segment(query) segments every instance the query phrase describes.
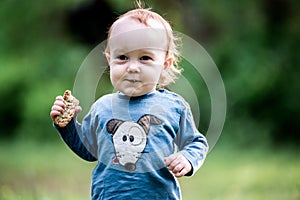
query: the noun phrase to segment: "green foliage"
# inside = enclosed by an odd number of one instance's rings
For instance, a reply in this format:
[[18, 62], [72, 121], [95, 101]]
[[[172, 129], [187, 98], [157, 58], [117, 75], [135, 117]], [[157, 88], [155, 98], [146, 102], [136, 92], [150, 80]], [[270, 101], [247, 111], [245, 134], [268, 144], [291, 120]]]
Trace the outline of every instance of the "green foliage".
[[[195, 13], [204, 26], [201, 30], [201, 22], [198, 26], [191, 26], [192, 33], [203, 33], [194, 36], [199, 40], [204, 42], [220, 70], [225, 84], [229, 106], [227, 122], [232, 129], [230, 134], [234, 137], [244, 138], [245, 144], [258, 142], [262, 139], [267, 141], [271, 140], [276, 144], [298, 144], [300, 138], [299, 134], [300, 131], [298, 123], [300, 114], [300, 104], [295, 102], [300, 102], [300, 87], [299, 80], [300, 72], [299, 68], [300, 60], [298, 55], [299, 49], [299, 42], [300, 28], [294, 25], [299, 22], [300, 18], [296, 1], [258, 1], [230, 2], [218, 1], [213, 4], [206, 1], [197, 1], [199, 9], [199, 14]], [[238, 133], [248, 133], [247, 136]], [[254, 126], [250, 129], [245, 128]]]
[[21, 137], [32, 138], [46, 138], [50, 139], [56, 136], [53, 130], [49, 114], [52, 104], [56, 96], [62, 94], [65, 89], [72, 88], [75, 75], [87, 51], [84, 47], [72, 42], [64, 28], [64, 11], [70, 9], [71, 3], [77, 3], [74, 1], [57, 1], [53, 2], [45, 8], [43, 2], [23, 1], [19, 2], [15, 1], [0, 1], [0, 25], [1, 23], [0, 38], [1, 43], [0, 50], [1, 54], [0, 59], [1, 66], [0, 71], [0, 89], [1, 117], [1, 123], [0, 138], [7, 138]]
[[[177, 1], [173, 4], [168, 1], [160, 1], [154, 0], [145, 2], [146, 6], [151, 7], [170, 20], [175, 30], [180, 31], [195, 39], [206, 48], [218, 66], [224, 80], [228, 99], [228, 118], [227, 122], [232, 135], [247, 143], [251, 140], [259, 141], [262, 135], [264, 140], [272, 139], [276, 141], [284, 139], [290, 143], [297, 143], [299, 139], [300, 87], [298, 80], [300, 73], [299, 67], [300, 62], [298, 54], [300, 29], [298, 25], [300, 21], [296, 0], [284, 1], [254, 1], [232, 2], [216, 1], [212, 3], [208, 1]], [[77, 70], [92, 47], [75, 42], [66, 27], [66, 16], [69, 10], [85, 2], [81, 0], [57, 0], [45, 3], [41, 1], [30, 1], [2, 0], [0, 4], [0, 64], [0, 99], [1, 127], [0, 134], [2, 138], [12, 138], [18, 136], [43, 139], [53, 139], [54, 135], [49, 114], [55, 96], [62, 94], [65, 89], [72, 89]], [[185, 70], [184, 75], [189, 78], [190, 83], [197, 93], [198, 99], [201, 104], [201, 119], [200, 123], [201, 131], [205, 133], [210, 119], [210, 102], [208, 93], [204, 82], [193, 77], [193, 71]], [[120, 14], [130, 8], [134, 7], [134, 3], [120, 0], [109, 1], [115, 12]], [[100, 82], [97, 97], [112, 90], [107, 75]], [[182, 66], [187, 69], [191, 68], [187, 62], [183, 61]], [[242, 134], [251, 131], [252, 137], [247, 138]], [[251, 130], [244, 129], [251, 126]]]

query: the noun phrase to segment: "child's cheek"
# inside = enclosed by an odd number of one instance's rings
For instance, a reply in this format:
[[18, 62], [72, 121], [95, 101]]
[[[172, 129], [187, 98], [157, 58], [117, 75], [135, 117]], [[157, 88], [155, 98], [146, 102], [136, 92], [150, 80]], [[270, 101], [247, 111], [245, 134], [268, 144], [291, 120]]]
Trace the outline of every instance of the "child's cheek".
[[115, 68], [111, 68], [110, 73], [110, 78], [113, 85], [115, 86], [119, 83], [117, 82], [120, 82], [124, 74], [125, 73], [121, 70], [117, 68], [119, 67], [113, 67]]

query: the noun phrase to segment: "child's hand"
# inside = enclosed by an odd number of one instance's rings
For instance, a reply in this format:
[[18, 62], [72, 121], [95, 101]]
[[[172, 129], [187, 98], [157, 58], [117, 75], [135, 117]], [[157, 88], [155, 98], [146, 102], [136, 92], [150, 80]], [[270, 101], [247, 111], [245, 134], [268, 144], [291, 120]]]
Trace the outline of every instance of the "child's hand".
[[59, 115], [63, 112], [66, 106], [65, 104], [62, 96], [57, 96], [55, 100], [54, 105], [52, 107], [50, 114], [51, 119], [54, 121], [54, 118]]
[[[64, 100], [62, 96], [57, 96], [55, 100], [54, 105], [52, 107], [50, 114], [51, 119], [54, 121], [55, 117], [59, 115], [65, 110], [66, 106], [64, 102]], [[76, 106], [75, 111], [75, 115], [76, 115], [83, 110], [82, 109], [80, 106]]]
[[169, 170], [173, 172], [173, 174], [177, 177], [181, 177], [183, 176], [192, 170], [192, 167], [190, 163], [183, 155], [179, 153], [174, 153], [176, 154], [173, 154], [168, 157], [164, 158], [165, 163]]

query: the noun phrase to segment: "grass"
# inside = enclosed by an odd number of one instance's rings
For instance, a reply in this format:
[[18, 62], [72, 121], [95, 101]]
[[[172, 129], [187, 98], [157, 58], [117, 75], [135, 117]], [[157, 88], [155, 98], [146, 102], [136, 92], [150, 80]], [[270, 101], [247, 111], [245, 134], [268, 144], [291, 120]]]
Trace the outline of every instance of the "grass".
[[50, 200], [54, 199], [61, 200], [74, 200], [89, 199], [90, 187], [90, 175], [94, 164], [82, 161], [69, 151], [64, 144], [40, 144], [24, 142], [26, 143], [16, 142], [18, 143], [6, 144], [2, 144], [0, 148], [1, 149], [0, 164], [0, 199], [3, 200], [22, 199], [27, 200], [43, 200], [41, 199]]
[[[200, 199], [207, 200], [266, 200], [264, 199], [280, 200], [284, 199], [295, 200], [300, 199], [300, 167], [299, 152], [288, 150], [270, 150], [262, 147], [247, 149], [230, 147], [225, 145], [217, 145], [213, 151], [209, 154], [205, 163], [195, 176], [188, 178], [186, 177], [179, 179], [181, 186], [184, 200], [196, 200]], [[0, 148], [0, 200], [16, 200], [20, 199], [25, 200], [81, 200], [90, 198], [90, 181], [91, 173], [95, 163], [90, 163], [83, 161], [78, 158], [62, 143], [43, 143], [38, 144], [33, 142], [19, 141], [17, 142], [2, 142]]]
[[193, 200], [199, 199], [218, 200], [267, 200], [265, 199], [280, 200], [284, 199], [295, 200], [300, 199], [300, 160], [298, 159], [299, 155], [295, 152], [287, 150], [283, 152], [281, 151], [272, 151], [260, 147], [257, 149], [230, 149], [226, 147], [217, 148], [209, 154], [205, 164], [195, 176], [189, 180], [184, 178], [181, 182], [183, 189], [183, 195], [184, 199]]

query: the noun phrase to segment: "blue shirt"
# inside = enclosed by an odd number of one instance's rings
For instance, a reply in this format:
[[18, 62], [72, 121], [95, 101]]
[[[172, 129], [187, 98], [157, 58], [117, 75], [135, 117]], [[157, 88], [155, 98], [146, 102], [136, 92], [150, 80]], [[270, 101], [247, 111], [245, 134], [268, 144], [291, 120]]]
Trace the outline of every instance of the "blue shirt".
[[177, 151], [183, 155], [192, 165], [192, 171], [186, 175], [193, 175], [199, 168], [202, 164], [208, 151], [208, 145], [205, 137], [199, 133], [195, 125], [190, 108], [187, 102], [179, 95], [163, 89], [159, 89], [158, 91], [138, 97], [128, 97], [119, 93], [115, 93], [103, 96], [95, 102], [81, 124], [74, 119], [64, 128], [57, 128], [66, 144], [79, 156], [88, 161], [94, 161], [99, 160], [92, 174], [92, 200], [125, 199], [135, 200], [157, 199], [170, 200], [181, 199], [180, 187], [175, 176], [168, 169], [165, 165], [163, 159]]

